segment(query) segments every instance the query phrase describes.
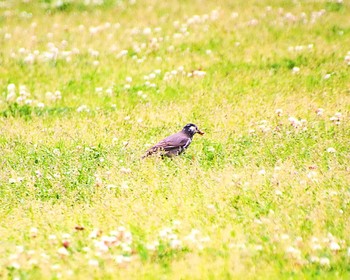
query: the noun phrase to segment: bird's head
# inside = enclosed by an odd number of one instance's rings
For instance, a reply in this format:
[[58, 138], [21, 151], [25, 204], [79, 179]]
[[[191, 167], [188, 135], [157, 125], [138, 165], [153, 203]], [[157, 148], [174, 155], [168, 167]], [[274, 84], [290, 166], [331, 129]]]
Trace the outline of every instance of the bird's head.
[[202, 135], [205, 133], [198, 129], [198, 127], [194, 124], [190, 123], [185, 126], [184, 127], [182, 131], [187, 134], [187, 135], [191, 137], [195, 134], [198, 133], [201, 135]]

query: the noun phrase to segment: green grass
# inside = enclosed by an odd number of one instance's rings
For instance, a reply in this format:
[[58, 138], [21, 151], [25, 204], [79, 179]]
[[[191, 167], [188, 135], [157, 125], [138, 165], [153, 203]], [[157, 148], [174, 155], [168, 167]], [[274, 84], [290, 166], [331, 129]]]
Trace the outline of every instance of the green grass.
[[[106, 1], [4, 1], [0, 6], [0, 279], [273, 279], [348, 279], [350, 254], [349, 221], [350, 186], [349, 63], [350, 40], [349, 5], [346, 1], [211, 1]], [[190, 121], [206, 132], [203, 138], [196, 135], [187, 152], [174, 159], [140, 158], [150, 145], [179, 130]], [[196, 76], [203, 70], [204, 77]]]

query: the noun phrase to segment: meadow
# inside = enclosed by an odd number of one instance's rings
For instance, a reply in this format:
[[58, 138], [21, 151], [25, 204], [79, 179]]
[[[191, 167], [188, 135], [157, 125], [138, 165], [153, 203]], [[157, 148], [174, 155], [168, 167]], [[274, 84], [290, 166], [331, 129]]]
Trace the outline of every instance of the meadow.
[[[330, 0], [227, 0], [217, 1], [187, 0], [176, 1], [144, 0], [13, 0], [0, 3], [0, 279], [338, 279], [350, 279], [350, 243], [350, 7], [348, 1]], [[149, 147], [165, 137], [180, 130], [186, 123], [194, 123], [206, 133], [202, 136], [196, 135], [186, 153], [172, 159], [140, 158]]]

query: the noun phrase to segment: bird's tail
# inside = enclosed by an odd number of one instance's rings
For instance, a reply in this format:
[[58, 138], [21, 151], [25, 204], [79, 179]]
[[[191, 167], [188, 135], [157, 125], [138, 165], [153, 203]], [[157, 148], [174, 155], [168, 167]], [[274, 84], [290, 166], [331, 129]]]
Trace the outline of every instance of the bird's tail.
[[147, 149], [146, 153], [140, 158], [143, 159], [159, 151], [159, 148], [155, 147], [150, 148], [148, 151]]

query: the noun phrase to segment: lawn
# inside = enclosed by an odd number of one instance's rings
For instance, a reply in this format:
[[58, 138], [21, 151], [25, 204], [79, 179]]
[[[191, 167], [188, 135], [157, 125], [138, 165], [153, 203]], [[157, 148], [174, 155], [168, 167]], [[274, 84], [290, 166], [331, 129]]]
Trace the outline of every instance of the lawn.
[[[350, 275], [350, 8], [348, 1], [328, 0], [309, 1], [295, 0], [176, 1], [144, 0], [14, 0], [0, 3], [0, 279], [333, 279], [349, 279]], [[147, 149], [170, 134], [180, 131], [188, 123], [194, 123], [206, 134], [196, 135], [185, 153], [173, 159], [156, 157], [140, 159]]]

